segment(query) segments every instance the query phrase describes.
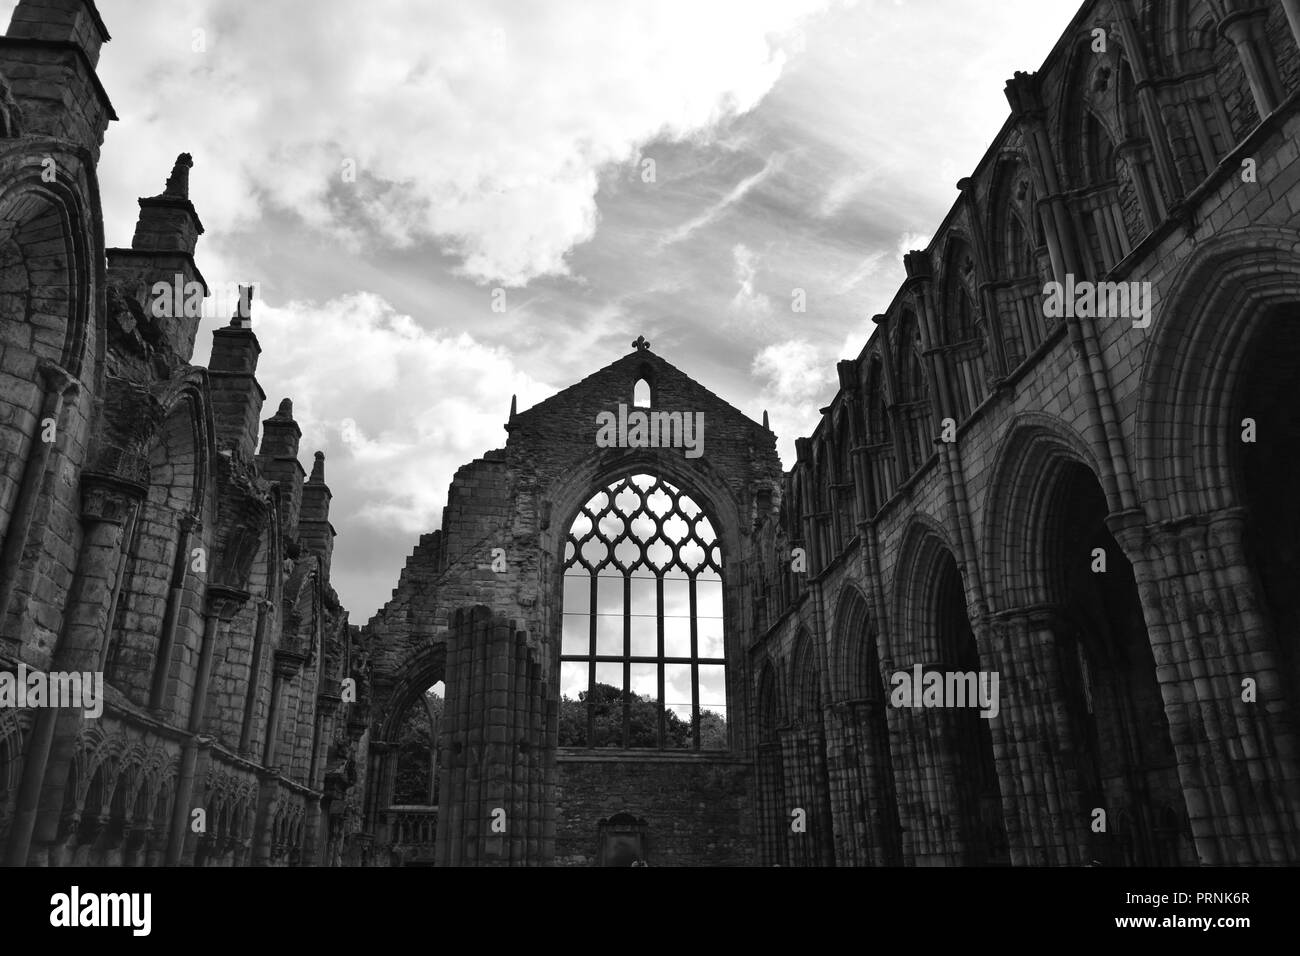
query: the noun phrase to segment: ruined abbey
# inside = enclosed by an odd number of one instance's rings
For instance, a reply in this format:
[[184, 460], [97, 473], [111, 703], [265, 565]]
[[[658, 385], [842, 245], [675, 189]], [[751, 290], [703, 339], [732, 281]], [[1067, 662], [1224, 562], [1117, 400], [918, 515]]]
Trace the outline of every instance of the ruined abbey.
[[[386, 605], [367, 623], [350, 620], [329, 580], [334, 539], [323, 455], [309, 459], [288, 397], [267, 407], [258, 370], [258, 301], [244, 293], [214, 338], [208, 367], [191, 364], [200, 318], [186, 306], [158, 310], [158, 284], [207, 290], [195, 251], [203, 228], [188, 187], [203, 171], [188, 155], [157, 157], [160, 192], [142, 199], [130, 247], [106, 247], [96, 168], [114, 110], [95, 70], [108, 31], [92, 0], [20, 0], [0, 47], [0, 850], [7, 865], [365, 866], [418, 865], [1102, 866], [1300, 863], [1300, 547], [1300, 411], [1291, 388], [1300, 370], [1300, 0], [1087, 0], [1037, 70], [1007, 80], [1008, 117], [927, 246], [905, 256], [906, 279], [890, 302], [862, 302], [876, 327], [856, 357], [837, 363], [839, 388], [786, 470], [772, 432], [690, 378], [690, 362], [629, 329], [629, 352], [531, 408], [516, 408], [450, 484], [440, 528], [419, 538]], [[67, 674], [102, 678], [102, 712], [50, 704]], [[403, 780], [411, 714], [422, 714], [428, 744], [415, 796]], [[40, 683], [47, 699], [14, 696]]]

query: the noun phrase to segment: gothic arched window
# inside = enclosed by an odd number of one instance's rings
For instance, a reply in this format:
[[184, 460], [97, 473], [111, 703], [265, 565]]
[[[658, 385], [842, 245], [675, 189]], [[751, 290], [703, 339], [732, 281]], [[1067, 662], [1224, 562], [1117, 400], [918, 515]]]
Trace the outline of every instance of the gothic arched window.
[[721, 547], [711, 521], [693, 499], [668, 482], [645, 474], [632, 474], [597, 492], [575, 516], [566, 540], [561, 668], [560, 746], [680, 749], [726, 749], [727, 743]]
[[645, 378], [640, 378], [634, 383], [633, 402], [633, 406], [639, 408], [650, 408], [652, 404], [652, 392], [650, 384]]

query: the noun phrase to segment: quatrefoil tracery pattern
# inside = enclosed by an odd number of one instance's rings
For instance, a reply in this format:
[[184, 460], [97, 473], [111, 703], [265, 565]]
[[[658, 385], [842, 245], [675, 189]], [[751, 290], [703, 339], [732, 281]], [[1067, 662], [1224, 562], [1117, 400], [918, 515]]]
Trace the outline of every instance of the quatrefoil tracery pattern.
[[[632, 473], [594, 493], [572, 521], [566, 540], [564, 563], [565, 591], [561, 663], [562, 684], [575, 699], [587, 699], [585, 730], [570, 726], [567, 746], [726, 750], [726, 661], [723, 649], [722, 549], [715, 528], [700, 506], [673, 484], [649, 475]], [[658, 716], [648, 727], [645, 703], [652, 703]], [[609, 689], [622, 692], [622, 705], [608, 699]]]
[[570, 528], [565, 551], [565, 570], [581, 567], [594, 574], [610, 568], [625, 574], [643, 572], [653, 576], [683, 574], [691, 577], [721, 573], [722, 557], [714, 527], [700, 507], [687, 495], [669, 483], [648, 475], [635, 475], [623, 479], [596, 494], [583, 506]]

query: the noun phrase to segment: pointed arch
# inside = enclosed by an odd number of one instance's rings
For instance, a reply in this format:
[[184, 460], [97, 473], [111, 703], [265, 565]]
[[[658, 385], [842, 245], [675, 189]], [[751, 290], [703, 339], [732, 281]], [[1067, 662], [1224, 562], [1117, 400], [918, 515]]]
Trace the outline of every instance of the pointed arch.
[[857, 585], [846, 584], [840, 592], [834, 616], [833, 637], [831, 656], [831, 699], [836, 702], [879, 698], [882, 690], [875, 635], [867, 602]]
[[898, 560], [894, 570], [891, 636], [883, 657], [898, 662], [930, 662], [939, 660], [941, 652], [937, 637], [939, 620], [933, 596], [936, 591], [945, 558], [952, 559], [956, 553], [951, 536], [942, 524], [927, 515], [913, 514], [902, 536]]

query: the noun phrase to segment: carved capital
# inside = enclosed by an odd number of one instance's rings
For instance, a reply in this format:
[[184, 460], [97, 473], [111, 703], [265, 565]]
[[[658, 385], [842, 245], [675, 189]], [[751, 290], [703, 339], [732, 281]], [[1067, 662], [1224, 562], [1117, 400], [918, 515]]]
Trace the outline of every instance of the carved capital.
[[56, 363], [48, 360], [42, 360], [38, 365], [38, 370], [47, 393], [54, 393], [66, 396], [75, 395], [79, 387], [79, 383], [77, 379]]
[[290, 680], [299, 672], [306, 661], [307, 655], [292, 649], [279, 649], [274, 652], [274, 668], [275, 676], [283, 680]]
[[218, 618], [224, 623], [228, 623], [238, 612], [250, 596], [248, 592], [217, 583], [208, 583], [205, 595], [205, 602], [207, 613]]
[[81, 478], [81, 519], [89, 523], [104, 522], [122, 524], [134, 508], [147, 495], [147, 489], [139, 484], [109, 475], [83, 471]]

